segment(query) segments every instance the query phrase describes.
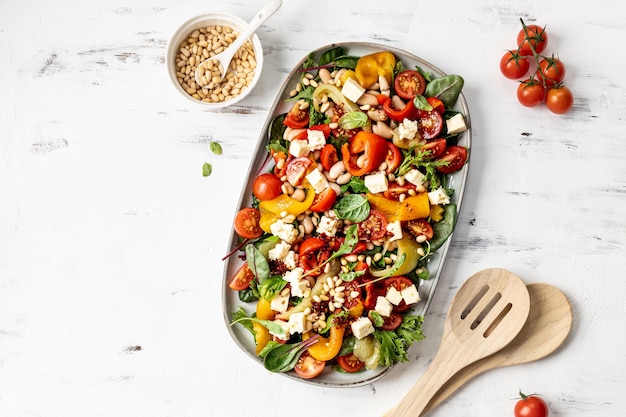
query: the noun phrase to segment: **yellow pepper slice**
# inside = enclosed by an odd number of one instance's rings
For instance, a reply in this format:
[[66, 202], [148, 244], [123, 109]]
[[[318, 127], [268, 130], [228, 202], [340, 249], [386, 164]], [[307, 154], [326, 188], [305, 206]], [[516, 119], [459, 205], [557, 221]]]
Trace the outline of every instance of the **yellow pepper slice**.
[[274, 199], [263, 201], [259, 203], [259, 209], [261, 213], [260, 226], [264, 232], [271, 233], [270, 226], [280, 218], [280, 213], [285, 212], [297, 216], [307, 210], [311, 205], [315, 197], [315, 190], [311, 184], [307, 182], [304, 182], [307, 191], [305, 200], [301, 202], [292, 198], [286, 194], [282, 194]]
[[356, 76], [361, 86], [367, 88], [374, 83], [377, 82], [380, 75], [384, 76], [391, 85], [391, 83], [396, 61], [395, 57], [391, 52], [383, 51], [363, 56], [358, 59], [355, 69]]
[[322, 101], [322, 97], [326, 96], [333, 102], [338, 105], [343, 106], [345, 113], [352, 111], [358, 111], [359, 107], [354, 103], [342, 94], [340, 89], [334, 85], [330, 84], [323, 83], [316, 88], [313, 93], [313, 105], [316, 111], [320, 112], [320, 104]]
[[341, 348], [345, 331], [345, 326], [341, 325], [333, 325], [330, 329], [330, 334], [328, 338], [320, 337], [317, 342], [308, 348], [309, 354], [314, 358], [320, 361], [327, 361], [333, 359], [339, 352]]
[[[256, 346], [256, 354], [258, 355], [270, 340], [270, 334], [268, 329], [264, 326], [256, 322], [253, 322], [254, 337]], [[257, 303], [256, 312], [256, 316], [258, 319], [269, 320], [274, 320], [275, 313], [270, 306], [270, 302], [266, 300], [261, 298]]]
[[395, 220], [406, 221], [421, 218], [427, 218], [430, 213], [430, 204], [427, 193], [423, 192], [406, 198], [402, 202], [394, 200], [388, 199], [381, 195], [368, 193], [367, 197], [372, 208], [377, 210], [384, 214], [388, 221], [397, 221]]
[[[405, 257], [403, 262], [393, 274], [393, 276], [399, 276], [408, 274], [416, 268], [420, 257], [417, 251], [421, 246], [414, 238], [411, 234], [407, 234], [397, 242], [398, 249], [397, 254], [397, 258], [400, 259], [404, 253]], [[389, 272], [395, 269], [395, 265], [393, 264], [382, 270], [376, 270], [370, 269], [371, 275], [377, 278], [388, 275]]]
[[445, 209], [440, 205], [432, 205], [431, 208], [429, 216], [433, 221], [438, 222], [442, 220], [443, 218], [443, 214]]

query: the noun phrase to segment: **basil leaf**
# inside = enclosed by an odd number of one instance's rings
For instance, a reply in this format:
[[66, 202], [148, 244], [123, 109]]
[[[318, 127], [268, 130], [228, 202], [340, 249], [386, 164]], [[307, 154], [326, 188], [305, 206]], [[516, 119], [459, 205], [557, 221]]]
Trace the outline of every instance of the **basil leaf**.
[[217, 155], [221, 155], [222, 153], [222, 148], [220, 144], [217, 142], [214, 141], [210, 142], [210, 148], [211, 152]]
[[329, 260], [342, 256], [349, 253], [353, 251], [355, 246], [358, 242], [357, 225], [351, 225], [346, 232], [346, 236], [343, 243], [340, 245], [339, 249], [332, 254]]
[[430, 242], [430, 251], [433, 252], [441, 247], [453, 232], [455, 226], [457, 214], [457, 208], [455, 204], [448, 204], [445, 209], [442, 220], [433, 224], [433, 237]]
[[365, 196], [358, 194], [349, 194], [339, 200], [333, 208], [338, 218], [351, 221], [357, 223], [363, 221], [369, 216], [370, 210], [369, 202]]
[[346, 129], [353, 129], [366, 126], [369, 120], [368, 115], [360, 111], [352, 111], [345, 114], [339, 119], [338, 123], [341, 128]]
[[428, 103], [427, 99], [423, 96], [418, 94], [414, 98], [414, 104], [417, 109], [425, 111], [432, 111], [433, 107]]
[[446, 108], [450, 108], [453, 106], [462, 90], [464, 83], [464, 79], [458, 75], [448, 75], [433, 80], [428, 83], [424, 94], [428, 97], [435, 97], [441, 100]]
[[341, 188], [342, 194], [347, 192], [351, 189], [353, 193], [365, 193], [369, 191], [365, 186], [363, 178], [356, 176], [352, 176], [347, 184], [342, 185]]
[[246, 262], [248, 263], [248, 267], [252, 272], [257, 279], [260, 284], [263, 284], [264, 281], [269, 278], [270, 270], [269, 264], [267, 260], [255, 246], [251, 244], [247, 245], [245, 250], [246, 256]]
[[258, 288], [261, 297], [266, 300], [272, 300], [276, 294], [280, 293], [287, 283], [280, 275], [274, 275], [263, 282]]
[[202, 175], [205, 177], [207, 177], [211, 175], [212, 171], [212, 165], [209, 163], [204, 163], [202, 169]]

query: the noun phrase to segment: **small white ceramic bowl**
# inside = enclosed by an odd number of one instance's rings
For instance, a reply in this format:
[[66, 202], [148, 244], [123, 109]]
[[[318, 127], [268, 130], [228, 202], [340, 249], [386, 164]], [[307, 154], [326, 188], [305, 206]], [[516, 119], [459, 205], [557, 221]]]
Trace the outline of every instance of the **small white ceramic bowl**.
[[190, 19], [181, 25], [171, 38], [168, 45], [166, 55], [166, 64], [170, 79], [174, 86], [184, 99], [209, 109], [217, 109], [232, 105], [237, 103], [244, 99], [253, 89], [259, 80], [262, 71], [263, 63], [263, 50], [259, 39], [257, 35], [253, 34], [250, 39], [252, 43], [255, 55], [256, 65], [254, 76], [251, 82], [245, 90], [233, 98], [222, 102], [210, 102], [202, 101], [190, 95], [181, 85], [177, 76], [176, 59], [180, 52], [180, 45], [194, 30], [216, 25], [224, 26], [228, 26], [240, 33], [245, 29], [248, 23], [236, 16], [226, 13], [221, 13], [217, 12], [200, 15]]

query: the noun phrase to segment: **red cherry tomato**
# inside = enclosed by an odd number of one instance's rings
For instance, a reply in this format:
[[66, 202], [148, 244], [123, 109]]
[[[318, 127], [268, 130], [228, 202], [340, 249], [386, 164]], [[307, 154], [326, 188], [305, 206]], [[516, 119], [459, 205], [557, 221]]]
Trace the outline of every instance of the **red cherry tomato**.
[[[329, 252], [327, 249], [327, 242], [321, 238], [315, 237], [311, 237], [304, 240], [299, 247], [299, 260], [302, 267], [307, 271], [312, 271], [318, 268], [320, 264], [328, 258]], [[310, 275], [316, 275], [314, 273]]]
[[530, 44], [532, 44], [537, 54], [541, 53], [546, 48], [548, 41], [548, 35], [544, 28], [537, 25], [526, 25], [526, 33], [523, 27], [518, 34], [517, 39], [519, 54], [523, 56], [532, 56], [533, 54]]
[[417, 121], [418, 126], [418, 131], [423, 139], [432, 139], [436, 137], [441, 133], [443, 126], [443, 116], [438, 112], [433, 110], [428, 112], [420, 112], [420, 117]]
[[300, 109], [299, 105], [296, 103], [285, 117], [283, 124], [288, 127], [296, 129], [297, 128], [304, 128], [308, 126], [309, 122], [309, 111]]
[[282, 187], [283, 183], [275, 174], [271, 173], [266, 173], [261, 175], [256, 178], [253, 184], [253, 193], [259, 200], [263, 201], [267, 200], [271, 200], [277, 197], [282, 194]]
[[376, 283], [366, 284], [365, 287], [366, 296], [363, 302], [365, 309], [370, 310], [374, 310], [377, 302], [377, 297], [386, 295], [386, 287], [379, 282], [374, 282]]
[[425, 92], [426, 84], [424, 77], [416, 70], [403, 70], [395, 76], [394, 87], [396, 94], [405, 100], [412, 100], [417, 95], [421, 95]]
[[425, 219], [415, 219], [407, 222], [406, 227], [412, 235], [416, 237], [423, 236], [428, 240], [430, 240], [433, 238], [434, 232], [432, 225]]
[[375, 210], [370, 210], [369, 216], [363, 221], [358, 223], [358, 235], [361, 240], [378, 240], [383, 238], [387, 233], [387, 221], [383, 214]]
[[392, 312], [388, 317], [383, 317], [383, 325], [379, 328], [382, 330], [394, 330], [400, 326], [402, 322], [402, 316], [396, 312]]
[[259, 224], [261, 215], [259, 210], [251, 207], [247, 207], [240, 210], [236, 215], [234, 225], [235, 232], [240, 236], [247, 239], [252, 239], [260, 236], [264, 233]]
[[[385, 295], [389, 288], [393, 287], [400, 292], [404, 289], [409, 287], [415, 284], [410, 279], [404, 276], [398, 276], [394, 277], [387, 278], [383, 281], [385, 290], [383, 295]], [[403, 300], [397, 305], [393, 305], [393, 311], [398, 313], [403, 312], [409, 309], [411, 307]]]
[[447, 146], [447, 142], [445, 138], [438, 138], [432, 139], [427, 141], [426, 144], [420, 146], [420, 150], [432, 152], [428, 156], [429, 159], [435, 159], [443, 154]]
[[400, 165], [403, 159], [403, 156], [401, 151], [397, 146], [390, 142], [387, 142], [387, 155], [385, 161], [387, 165], [386, 172], [388, 174], [393, 173]]
[[517, 97], [519, 102], [523, 105], [527, 107], [533, 107], [538, 105], [544, 101], [545, 95], [545, 90], [542, 84], [538, 81], [534, 79], [527, 79], [519, 84], [517, 91]]
[[333, 188], [329, 187], [320, 193], [316, 195], [309, 209], [314, 212], [323, 212], [330, 209], [334, 204], [336, 200], [337, 195]]
[[552, 88], [548, 89], [545, 102], [547, 108], [552, 112], [556, 114], [563, 114], [567, 112], [572, 108], [574, 100], [572, 92], [567, 87], [561, 86], [557, 86]]
[[287, 164], [286, 174], [288, 182], [292, 185], [295, 186], [299, 185], [306, 174], [308, 169], [312, 165], [312, 160], [307, 157], [301, 156], [303, 157], [292, 158]]
[[539, 80], [543, 80], [545, 84], [548, 88], [553, 86], [562, 82], [565, 76], [566, 71], [565, 66], [562, 61], [557, 58], [552, 57], [550, 58], [545, 58], [540, 61], [538, 67], [536, 74], [536, 78]]
[[454, 146], [447, 147], [442, 156], [437, 159], [439, 161], [445, 161], [449, 163], [446, 165], [442, 165], [435, 167], [438, 171], [444, 174], [449, 174], [456, 171], [460, 170], [464, 165], [467, 160], [468, 152], [466, 148], [461, 146], [453, 145]]
[[517, 401], [514, 410], [514, 417], [548, 417], [549, 413], [549, 409], [545, 401], [541, 398], [535, 395], [526, 395], [520, 392], [521, 399]]
[[388, 187], [383, 194], [385, 198], [398, 201], [403, 193], [406, 197], [410, 190], [414, 190], [417, 188], [413, 184], [406, 182], [400, 186], [396, 181], [388, 183]]
[[235, 274], [231, 279], [228, 285], [230, 289], [237, 290], [241, 290], [245, 289], [249, 287], [250, 283], [254, 278], [254, 274], [253, 273], [248, 266], [246, 261], [238, 270]]
[[444, 103], [440, 99], [433, 97], [429, 97], [428, 96], [427, 101], [433, 108], [433, 110], [443, 115], [445, 111], [445, 107]]
[[323, 371], [326, 363], [324, 361], [320, 361], [314, 358], [306, 351], [301, 354], [301, 355], [296, 364], [294, 370], [298, 376], [307, 379], [311, 379], [316, 377], [320, 375]]
[[329, 143], [324, 146], [321, 151], [319, 159], [323, 167], [326, 171], [329, 171], [333, 165], [339, 161], [338, 152], [334, 145]]
[[365, 363], [357, 358], [353, 353], [349, 353], [351, 354], [344, 355], [337, 358], [338, 365], [345, 371], [349, 373], [354, 373], [360, 371], [364, 367]]
[[530, 62], [527, 56], [521, 56], [518, 52], [514, 51], [507, 51], [502, 57], [500, 63], [500, 69], [502, 73], [506, 78], [511, 79], [518, 79], [523, 77], [527, 74], [530, 67]]

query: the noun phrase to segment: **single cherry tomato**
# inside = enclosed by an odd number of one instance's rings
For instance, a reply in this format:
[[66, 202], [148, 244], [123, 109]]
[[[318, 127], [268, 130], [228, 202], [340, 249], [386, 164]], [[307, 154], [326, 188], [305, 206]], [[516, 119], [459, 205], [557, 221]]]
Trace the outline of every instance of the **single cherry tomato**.
[[417, 120], [418, 130], [423, 139], [432, 139], [436, 137], [441, 133], [443, 126], [443, 116], [438, 112], [433, 110], [428, 112], [420, 112], [421, 117]]
[[323, 212], [330, 209], [334, 204], [336, 200], [337, 195], [333, 188], [328, 187], [320, 193], [316, 195], [309, 209], [314, 212]]
[[294, 370], [298, 376], [307, 379], [311, 379], [316, 377], [320, 375], [323, 371], [326, 363], [324, 361], [320, 361], [312, 357], [308, 352], [309, 351], [304, 351], [299, 358], [294, 368]]
[[385, 171], [388, 174], [393, 173], [400, 165], [403, 159], [404, 159], [401, 150], [395, 145], [391, 142], [387, 142], [387, 155], [385, 160], [387, 167]]
[[[326, 241], [317, 237], [311, 237], [304, 240], [299, 247], [299, 261], [302, 267], [307, 271], [313, 271], [317, 269], [321, 263], [325, 261], [329, 256], [329, 252]], [[310, 275], [316, 275], [315, 273]]]
[[426, 87], [426, 83], [423, 75], [416, 70], [404, 70], [397, 74], [395, 78], [394, 85], [395, 93], [403, 99], [406, 100], [412, 100], [417, 95], [422, 95], [424, 92]]
[[429, 151], [430, 153], [428, 156], [429, 159], [435, 159], [443, 154], [447, 146], [447, 142], [445, 138], [438, 138], [432, 139], [427, 141], [424, 145], [420, 145], [420, 149], [424, 151]]
[[383, 317], [383, 325], [379, 327], [382, 330], [394, 330], [400, 326], [402, 322], [402, 317], [401, 315], [397, 313], [392, 311], [392, 312], [389, 316], [385, 317]]
[[246, 261], [238, 270], [235, 274], [231, 279], [228, 285], [230, 289], [237, 290], [241, 290], [245, 289], [249, 287], [250, 283], [254, 278], [254, 274], [253, 273], [248, 266]]
[[259, 210], [251, 207], [247, 207], [240, 210], [235, 216], [234, 227], [236, 233], [243, 238], [250, 239], [256, 238], [262, 235], [263, 231], [260, 226], [259, 222], [260, 222], [261, 215]]
[[398, 201], [401, 195], [408, 195], [409, 191], [416, 189], [415, 185], [411, 184], [412, 183], [406, 182], [401, 185], [394, 181], [388, 183], [387, 189], [383, 193], [384, 197], [388, 199]]
[[525, 56], [532, 56], [533, 54], [530, 44], [534, 47], [536, 53], [539, 54], [546, 48], [548, 41], [548, 35], [544, 28], [537, 25], [526, 25], [526, 33], [523, 27], [518, 34], [517, 39], [518, 50], [520, 55]]
[[321, 150], [319, 159], [323, 167], [326, 171], [329, 171], [333, 165], [339, 161], [338, 152], [334, 145], [327, 143]]
[[371, 209], [368, 217], [363, 221], [358, 223], [358, 235], [360, 240], [378, 240], [384, 238], [387, 233], [387, 221], [383, 214], [376, 210]]
[[514, 51], [507, 51], [502, 57], [500, 63], [500, 69], [502, 73], [506, 78], [515, 80], [523, 77], [528, 73], [530, 66], [530, 62], [527, 56], [521, 56], [518, 52]]
[[304, 128], [308, 126], [309, 122], [309, 113], [306, 109], [302, 110], [298, 104], [295, 104], [285, 117], [283, 124], [288, 127], [296, 129], [299, 128]]
[[517, 97], [519, 102], [523, 105], [527, 107], [533, 107], [538, 105], [544, 101], [545, 95], [545, 90], [542, 84], [538, 81], [533, 78], [530, 78], [520, 83], [517, 89]]
[[574, 100], [572, 92], [567, 87], [563, 86], [556, 86], [547, 90], [545, 103], [547, 108], [552, 112], [558, 114], [563, 114], [567, 112], [572, 108]]
[[517, 401], [514, 410], [514, 417], [548, 417], [549, 413], [549, 409], [545, 401], [541, 398], [536, 395], [525, 395], [520, 390], [521, 399]]
[[350, 373], [354, 373], [360, 371], [364, 367], [365, 363], [359, 359], [352, 353], [337, 357], [337, 362], [340, 367], [346, 372]]
[[[385, 289], [384, 296], [389, 288], [393, 287], [400, 292], [404, 289], [414, 285], [413, 281], [408, 278], [404, 276], [387, 277], [383, 282], [383, 283]], [[397, 305], [393, 305], [393, 311], [398, 313], [403, 312], [409, 309], [410, 305], [406, 304], [404, 299]]]
[[445, 111], [445, 106], [442, 100], [439, 99], [435, 97], [427, 97], [427, 102], [432, 106], [433, 110], [443, 115]]
[[461, 146], [454, 145], [446, 148], [442, 156], [441, 156], [436, 160], [441, 161], [445, 161], [449, 164], [437, 166], [436, 169], [443, 174], [448, 174], [460, 170], [464, 165], [467, 160], [468, 152], [466, 148]]
[[538, 67], [536, 74], [536, 79], [544, 81], [546, 87], [550, 88], [551, 87], [562, 82], [565, 76], [566, 71], [565, 66], [562, 61], [557, 58], [552, 57], [550, 58], [545, 58], [540, 61]]
[[287, 164], [286, 174], [288, 182], [293, 186], [297, 186], [301, 184], [302, 180], [306, 174], [308, 169], [312, 165], [312, 160], [307, 157], [302, 156], [291, 159]]
[[308, 131], [310, 130], [317, 131], [321, 131], [327, 139], [331, 132], [331, 127], [327, 124], [319, 124], [306, 128], [308, 129], [304, 130], [295, 136], [292, 140], [294, 139], [307, 140], [308, 138]]
[[430, 240], [433, 238], [434, 232], [432, 225], [425, 219], [416, 219], [407, 221], [406, 228], [411, 234], [417, 238], [421, 236], [424, 236], [426, 240]]
[[277, 197], [282, 194], [282, 187], [283, 183], [275, 174], [271, 173], [266, 173], [261, 175], [256, 178], [253, 184], [253, 193], [259, 200], [263, 201], [267, 200], [271, 200]]
[[378, 281], [373, 283], [365, 285], [365, 290], [366, 296], [363, 302], [365, 309], [370, 310], [374, 310], [376, 306], [378, 296], [386, 296], [386, 287]]

